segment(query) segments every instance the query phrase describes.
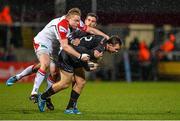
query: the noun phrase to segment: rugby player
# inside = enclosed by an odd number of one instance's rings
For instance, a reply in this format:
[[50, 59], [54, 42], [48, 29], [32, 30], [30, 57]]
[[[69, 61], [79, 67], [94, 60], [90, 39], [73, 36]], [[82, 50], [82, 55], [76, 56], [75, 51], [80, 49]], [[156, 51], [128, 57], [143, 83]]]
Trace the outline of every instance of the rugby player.
[[[91, 66], [93, 64], [93, 65], [97, 65], [95, 63], [90, 63], [92, 64], [88, 66], [88, 62], [84, 62], [73, 57], [74, 56], [69, 55], [63, 50], [62, 50], [59, 56], [59, 61], [61, 77], [60, 81], [57, 82], [50, 87], [46, 92], [41, 95], [38, 96], [38, 107], [41, 112], [44, 112], [45, 110], [46, 99], [58, 92], [63, 90], [69, 87], [69, 86], [72, 82], [72, 78], [74, 74], [76, 79], [76, 76], [81, 81], [85, 81], [84, 71], [82, 74], [79, 70], [76, 70], [76, 68], [80, 68], [82, 67], [86, 69], [87, 70], [91, 70]], [[117, 52], [120, 50], [122, 43], [121, 39], [119, 37], [115, 36], [112, 37], [108, 40], [103, 37], [94, 35], [89, 35], [89, 37], [88, 41], [80, 41], [80, 45], [76, 47], [74, 47], [78, 52], [83, 53], [88, 53], [90, 56], [90, 60], [95, 60], [98, 58], [100, 58], [96, 54], [97, 50], [99, 52], [97, 53], [102, 53], [105, 51], [111, 52], [112, 53]], [[82, 89], [77, 86], [74, 85], [75, 86], [76, 88], [75, 90], [73, 86], [73, 89], [71, 93], [71, 98], [67, 108], [65, 111], [65, 113], [70, 114], [80, 114], [80, 111], [77, 109], [76, 104], [78, 98]], [[85, 43], [81, 44], [83, 42]]]

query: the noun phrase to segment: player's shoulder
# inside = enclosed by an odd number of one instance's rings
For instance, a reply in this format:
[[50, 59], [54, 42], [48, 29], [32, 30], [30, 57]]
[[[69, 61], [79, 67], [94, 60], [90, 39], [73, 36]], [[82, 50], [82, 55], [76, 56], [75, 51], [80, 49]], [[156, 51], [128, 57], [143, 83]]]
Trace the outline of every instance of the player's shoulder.
[[104, 41], [104, 37], [100, 35], [97, 35], [91, 34], [87, 36], [92, 37], [92, 40], [94, 40], [94, 42], [100, 43], [98, 42]]
[[58, 23], [58, 24], [56, 25], [61, 26], [67, 29], [69, 25], [69, 24], [68, 20], [64, 17], [62, 17]]

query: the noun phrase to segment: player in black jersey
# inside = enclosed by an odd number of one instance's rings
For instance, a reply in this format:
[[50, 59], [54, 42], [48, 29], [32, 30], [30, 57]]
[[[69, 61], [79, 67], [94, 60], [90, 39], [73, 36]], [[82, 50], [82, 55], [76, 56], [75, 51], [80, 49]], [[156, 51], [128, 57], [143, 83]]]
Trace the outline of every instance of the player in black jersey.
[[[61, 76], [61, 80], [58, 82], [54, 84], [44, 93], [38, 97], [38, 106], [41, 112], [44, 111], [46, 100], [48, 98], [59, 91], [63, 90], [69, 87], [69, 86], [72, 82], [72, 77], [75, 76], [75, 81], [77, 77], [79, 81], [86, 82], [85, 80], [85, 76], [83, 68], [84, 68], [87, 70], [91, 70], [92, 66], [91, 68], [92, 65], [96, 65], [95, 63], [91, 63], [91, 66], [87, 63], [82, 62], [81, 60], [77, 59], [72, 56], [67, 54], [62, 50], [59, 56], [60, 68], [62, 69], [60, 70]], [[74, 49], [81, 53], [87, 52], [90, 56], [91, 60], [95, 60], [99, 58], [105, 51], [111, 52], [112, 53], [117, 52], [120, 50], [122, 43], [121, 39], [119, 37], [115, 36], [113, 36], [108, 40], [100, 36], [92, 35], [86, 37], [90, 38], [87, 40], [87, 38], [83, 38], [81, 39], [81, 43], [76, 47], [75, 45]], [[77, 82], [76, 82], [71, 93], [71, 98], [68, 105], [66, 110], [65, 111], [66, 114], [80, 114], [80, 113], [76, 106], [77, 100], [84, 86], [85, 85], [78, 86]]]

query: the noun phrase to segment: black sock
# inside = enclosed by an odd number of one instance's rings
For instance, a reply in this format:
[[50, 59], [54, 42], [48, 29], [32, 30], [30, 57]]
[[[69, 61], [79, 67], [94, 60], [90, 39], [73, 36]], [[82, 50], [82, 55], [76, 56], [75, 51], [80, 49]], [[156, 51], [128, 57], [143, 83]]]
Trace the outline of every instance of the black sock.
[[48, 90], [41, 95], [41, 97], [44, 101], [45, 100], [51, 96], [51, 95], [55, 94], [54, 89], [53, 91], [52, 85]]
[[79, 98], [80, 94], [79, 94], [73, 90], [71, 91], [71, 95], [67, 108], [65, 109], [76, 108], [74, 107], [76, 103], [78, 98]]

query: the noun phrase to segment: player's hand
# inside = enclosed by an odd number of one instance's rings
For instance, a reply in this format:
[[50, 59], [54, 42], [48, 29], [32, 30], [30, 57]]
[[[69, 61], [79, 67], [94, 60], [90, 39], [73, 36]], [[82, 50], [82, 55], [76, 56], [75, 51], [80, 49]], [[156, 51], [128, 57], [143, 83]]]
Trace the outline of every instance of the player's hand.
[[94, 62], [89, 61], [88, 63], [89, 69], [90, 71], [94, 71], [98, 68], [99, 64]]
[[103, 56], [103, 52], [100, 52], [96, 50], [94, 50], [94, 56], [95, 58], [99, 58]]
[[80, 44], [80, 40], [81, 39], [77, 38], [73, 40], [72, 43], [74, 46], [78, 46]]
[[107, 35], [105, 37], [108, 41], [110, 37]]
[[79, 58], [81, 60], [86, 62], [89, 61], [90, 57], [88, 54], [82, 53]]

